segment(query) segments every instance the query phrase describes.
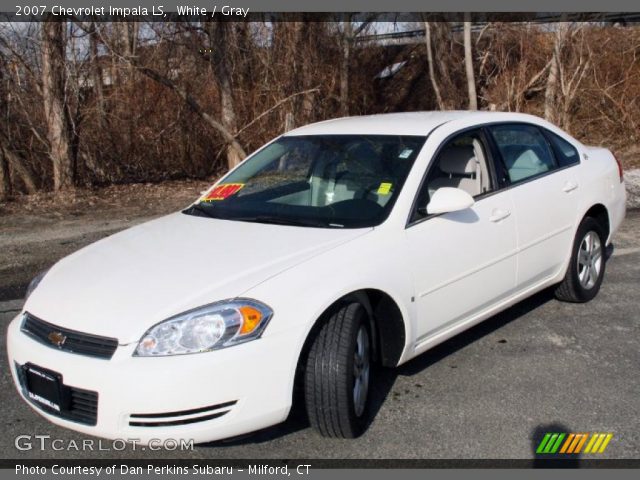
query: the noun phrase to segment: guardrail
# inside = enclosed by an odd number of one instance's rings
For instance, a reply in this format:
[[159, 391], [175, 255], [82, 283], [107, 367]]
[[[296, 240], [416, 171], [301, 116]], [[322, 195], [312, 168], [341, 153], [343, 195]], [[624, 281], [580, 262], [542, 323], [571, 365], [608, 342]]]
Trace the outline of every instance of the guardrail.
[[[562, 20], [575, 22], [586, 21], [603, 24], [619, 24], [623, 26], [630, 24], [640, 23], [640, 13], [599, 13], [587, 14], [576, 13], [574, 14], [566, 14], [564, 17], [560, 14], [545, 14], [532, 16], [528, 23], [549, 24]], [[385, 33], [359, 36], [355, 40], [356, 43], [377, 43], [383, 45], [418, 43], [424, 39], [425, 35], [425, 29], [415, 29], [406, 31]], [[479, 31], [487, 25], [490, 21], [478, 21], [472, 23], [472, 31]], [[464, 29], [461, 21], [456, 22], [452, 22], [451, 30], [454, 32], [460, 32]], [[518, 20], [523, 22], [526, 20]]]

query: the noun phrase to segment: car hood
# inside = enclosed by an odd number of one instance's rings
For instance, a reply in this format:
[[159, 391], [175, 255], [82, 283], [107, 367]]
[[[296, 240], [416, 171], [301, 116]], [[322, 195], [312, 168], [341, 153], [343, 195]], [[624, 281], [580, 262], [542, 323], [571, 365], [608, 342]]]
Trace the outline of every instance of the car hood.
[[52, 324], [87, 333], [118, 338], [121, 344], [137, 341], [149, 327], [171, 316], [202, 305], [239, 296], [254, 286], [293, 266], [367, 233], [373, 229], [332, 229], [299, 227], [221, 220], [175, 213], [129, 229], [94, 243], [63, 259], [51, 268], [26, 303], [25, 310]]

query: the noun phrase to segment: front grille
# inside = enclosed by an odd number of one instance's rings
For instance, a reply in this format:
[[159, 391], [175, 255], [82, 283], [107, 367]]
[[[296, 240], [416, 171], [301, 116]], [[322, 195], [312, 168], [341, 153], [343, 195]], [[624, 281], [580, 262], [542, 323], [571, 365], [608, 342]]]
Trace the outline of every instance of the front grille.
[[91, 426], [95, 426], [97, 423], [98, 393], [74, 387], [63, 385], [63, 393], [66, 400], [66, 406], [59, 411], [55, 410], [33, 400], [29, 396], [27, 392], [25, 373], [23, 368], [16, 363], [15, 366], [22, 391], [26, 399], [33, 405], [49, 414], [57, 416], [64, 419]]
[[230, 401], [225, 403], [181, 411], [158, 413], [130, 414], [129, 426], [142, 427], [156, 427], [175, 426], [201, 422], [218, 418], [230, 412], [232, 408], [238, 401]]
[[[104, 337], [88, 334], [68, 329], [51, 324], [36, 317], [27, 312], [25, 314], [21, 330], [39, 342], [50, 347], [69, 352], [98, 358], [109, 359], [112, 357], [118, 346], [118, 340], [114, 338]], [[50, 338], [53, 334], [65, 339], [58, 345]]]

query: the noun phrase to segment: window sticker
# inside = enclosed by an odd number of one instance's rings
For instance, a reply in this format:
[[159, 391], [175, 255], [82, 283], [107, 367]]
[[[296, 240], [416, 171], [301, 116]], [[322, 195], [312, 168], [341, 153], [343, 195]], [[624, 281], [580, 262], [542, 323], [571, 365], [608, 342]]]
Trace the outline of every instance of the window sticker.
[[377, 194], [382, 195], [387, 195], [389, 194], [392, 187], [392, 183], [383, 183], [385, 182], [381, 183], [377, 191]]
[[408, 148], [405, 148], [398, 156], [398, 158], [402, 159], [406, 159], [412, 154], [413, 150]]
[[228, 184], [220, 184], [215, 186], [206, 193], [200, 200], [202, 202], [207, 202], [224, 200], [229, 197], [235, 194], [244, 187], [244, 184], [238, 183], [230, 183]]

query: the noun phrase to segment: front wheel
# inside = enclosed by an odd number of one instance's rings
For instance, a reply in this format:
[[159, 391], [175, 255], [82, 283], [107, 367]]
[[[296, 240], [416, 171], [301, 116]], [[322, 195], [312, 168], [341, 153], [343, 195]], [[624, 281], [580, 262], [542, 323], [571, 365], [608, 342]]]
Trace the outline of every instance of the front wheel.
[[589, 301], [596, 296], [600, 288], [605, 272], [605, 237], [601, 226], [594, 218], [586, 217], [578, 228], [573, 247], [571, 259], [564, 279], [555, 292], [557, 298], [564, 301], [581, 303]]
[[369, 401], [369, 393], [372, 376], [372, 338], [367, 312], [361, 304], [355, 302], [346, 304], [333, 313], [322, 326], [314, 340], [307, 358], [305, 377], [305, 402], [310, 424], [325, 437], [354, 438], [362, 434], [367, 426]]

